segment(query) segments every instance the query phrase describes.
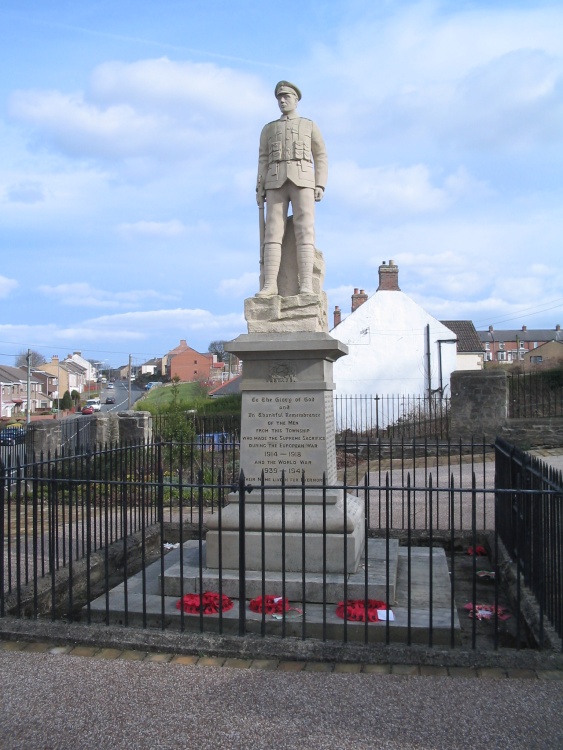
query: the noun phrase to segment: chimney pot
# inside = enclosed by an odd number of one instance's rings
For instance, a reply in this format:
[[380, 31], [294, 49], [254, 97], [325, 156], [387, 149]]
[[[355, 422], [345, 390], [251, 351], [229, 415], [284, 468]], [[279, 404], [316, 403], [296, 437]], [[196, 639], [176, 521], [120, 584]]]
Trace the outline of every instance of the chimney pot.
[[356, 287], [352, 296], [352, 302], [351, 311], [353, 312], [367, 300], [368, 296], [363, 289], [359, 291]]
[[399, 269], [394, 263], [394, 261], [389, 261], [389, 265], [386, 265], [384, 261], [379, 268], [379, 285], [377, 291], [400, 291], [398, 283], [398, 275]]
[[561, 324], [557, 324], [555, 327], [555, 328], [556, 331], [560, 331], [561, 330], [560, 325]]
[[527, 331], [527, 326], [525, 325], [522, 326], [522, 331], [525, 331], [523, 332]]
[[339, 306], [335, 306], [333, 317], [333, 327], [335, 327], [340, 324], [341, 320], [341, 311]]

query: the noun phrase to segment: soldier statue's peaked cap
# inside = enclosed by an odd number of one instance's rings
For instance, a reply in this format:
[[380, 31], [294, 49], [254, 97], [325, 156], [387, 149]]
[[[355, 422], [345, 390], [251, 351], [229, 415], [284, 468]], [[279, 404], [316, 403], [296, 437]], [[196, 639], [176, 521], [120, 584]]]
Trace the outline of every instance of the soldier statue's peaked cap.
[[282, 80], [276, 84], [275, 91], [276, 99], [280, 93], [294, 93], [297, 97], [300, 102], [302, 95], [300, 89], [294, 84], [288, 81]]

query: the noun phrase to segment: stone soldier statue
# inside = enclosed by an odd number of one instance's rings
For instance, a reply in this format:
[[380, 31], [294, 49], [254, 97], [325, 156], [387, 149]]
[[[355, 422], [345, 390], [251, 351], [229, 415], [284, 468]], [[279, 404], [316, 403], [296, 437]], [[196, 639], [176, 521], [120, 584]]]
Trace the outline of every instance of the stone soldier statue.
[[322, 199], [327, 179], [328, 167], [325, 145], [318, 127], [313, 121], [299, 116], [296, 109], [302, 94], [296, 85], [281, 80], [275, 87], [275, 95], [282, 114], [279, 119], [269, 123], [263, 128], [260, 139], [257, 187], [257, 200], [260, 207], [266, 200], [267, 210], [262, 252], [263, 258], [262, 288], [255, 296], [266, 297], [278, 294], [277, 280], [282, 256], [282, 241], [287, 220], [289, 202], [292, 206], [296, 245], [299, 282], [299, 293], [313, 293], [313, 266], [315, 254], [314, 215], [315, 202]]

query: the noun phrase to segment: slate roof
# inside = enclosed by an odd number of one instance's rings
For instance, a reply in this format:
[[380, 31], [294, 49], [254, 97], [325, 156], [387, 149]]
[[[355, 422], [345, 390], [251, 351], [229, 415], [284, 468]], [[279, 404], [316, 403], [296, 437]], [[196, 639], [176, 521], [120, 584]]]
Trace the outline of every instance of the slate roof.
[[563, 331], [554, 329], [530, 329], [526, 330], [518, 329], [493, 330], [477, 331], [479, 337], [482, 342], [489, 342], [493, 341], [500, 342], [514, 342], [517, 340], [523, 342], [532, 342], [543, 343], [551, 341], [563, 341]]
[[214, 389], [210, 391], [208, 395], [211, 397], [216, 397], [236, 394], [240, 394], [240, 384], [241, 376], [239, 375], [231, 379]]
[[[27, 378], [26, 369], [24, 368], [15, 367], [4, 365], [0, 365], [0, 379], [4, 384], [15, 383], [25, 383]], [[40, 382], [32, 376], [30, 382], [35, 383]]]
[[483, 352], [483, 346], [472, 321], [464, 320], [451, 321], [443, 320], [440, 322], [452, 331], [455, 335], [457, 339], [457, 353], [479, 353]]

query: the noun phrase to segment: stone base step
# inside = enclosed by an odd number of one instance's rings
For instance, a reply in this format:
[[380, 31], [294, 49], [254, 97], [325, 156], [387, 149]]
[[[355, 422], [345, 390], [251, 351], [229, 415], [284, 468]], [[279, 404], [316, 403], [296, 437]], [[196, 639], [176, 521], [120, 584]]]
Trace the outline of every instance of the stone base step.
[[[367, 561], [363, 556], [357, 571], [346, 576], [346, 595], [344, 589], [344, 574], [327, 573], [323, 575], [318, 573], [306, 573], [304, 577], [305, 596], [303, 598], [303, 575], [299, 572], [286, 572], [283, 581], [281, 572], [266, 570], [264, 574], [265, 594], [281, 596], [285, 582], [285, 596], [291, 600], [303, 600], [313, 603], [337, 603], [345, 598], [350, 599], [364, 598], [367, 584], [368, 598], [395, 602], [399, 547], [397, 539], [390, 539], [388, 548], [385, 540], [369, 539], [367, 546]], [[199, 551], [199, 541], [189, 541], [184, 544], [183, 577], [181, 571], [180, 563], [170, 566], [159, 579], [159, 590], [167, 596], [179, 596], [183, 593], [199, 593], [201, 584], [203, 591], [219, 591], [219, 570], [205, 567], [205, 542], [203, 546], [203, 566], [200, 572]], [[221, 573], [222, 593], [232, 598], [239, 597], [239, 570], [223, 569]], [[263, 594], [262, 571], [246, 570], [246, 595], [249, 599]]]

